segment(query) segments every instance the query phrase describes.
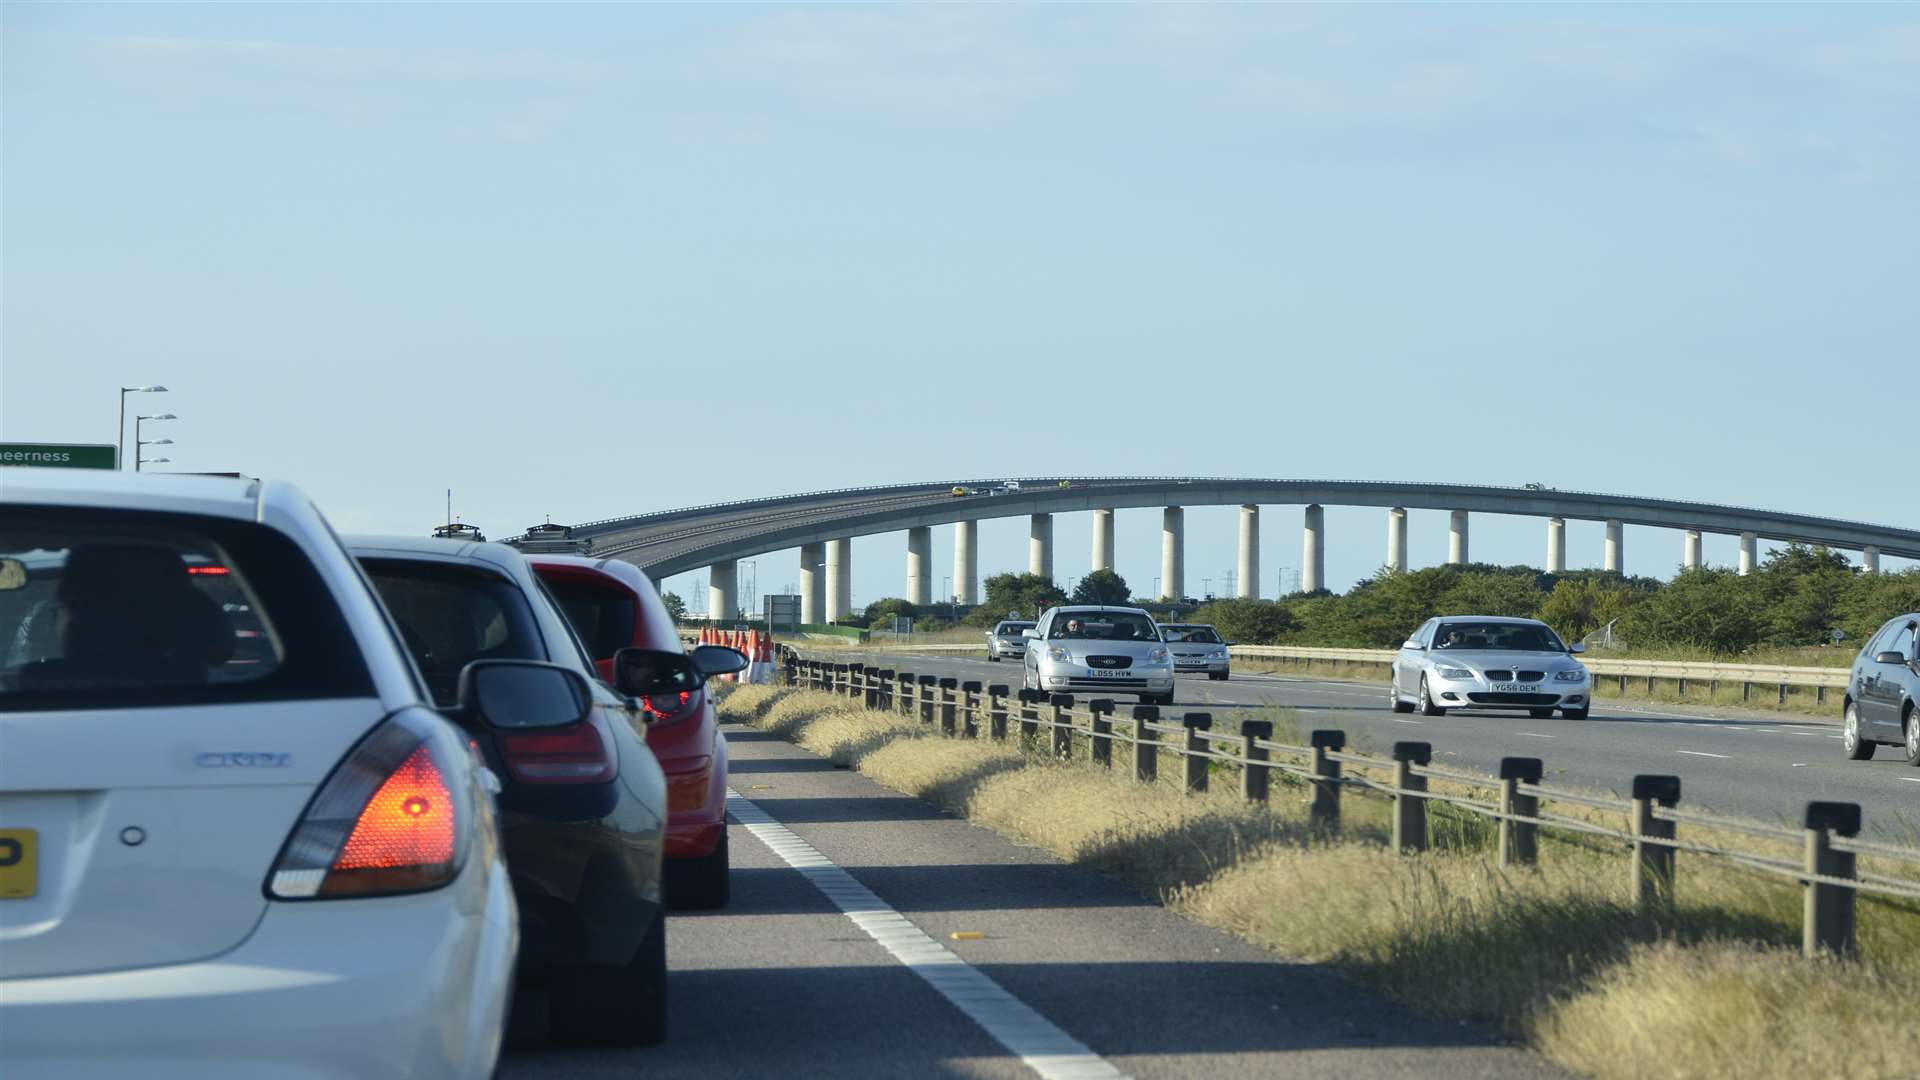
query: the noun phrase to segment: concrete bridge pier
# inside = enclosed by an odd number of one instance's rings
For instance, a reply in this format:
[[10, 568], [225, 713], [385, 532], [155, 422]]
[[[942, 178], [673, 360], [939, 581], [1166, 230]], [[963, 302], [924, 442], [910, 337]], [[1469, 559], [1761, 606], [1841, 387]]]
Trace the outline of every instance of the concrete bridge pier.
[[1880, 573], [1880, 553], [1878, 548], [1874, 546], [1866, 546], [1862, 552], [1863, 565], [1867, 573], [1876, 574]]
[[907, 533], [906, 600], [917, 607], [925, 607], [931, 603], [931, 528], [926, 526], [910, 528]]
[[1325, 589], [1324, 508], [1317, 504], [1310, 504], [1304, 509], [1301, 588], [1305, 592], [1311, 593]]
[[799, 579], [801, 612], [800, 621], [804, 624], [817, 624], [821, 622], [826, 605], [825, 598], [824, 565], [825, 557], [823, 543], [804, 544], [800, 549]]
[[1547, 541], [1546, 568], [1547, 573], [1562, 574], [1566, 571], [1565, 552], [1565, 519], [1557, 517], [1547, 519]]
[[850, 614], [851, 602], [851, 540], [846, 538], [829, 541], [825, 544], [826, 610], [826, 621], [831, 624]]
[[1470, 560], [1469, 543], [1469, 513], [1464, 510], [1453, 510], [1450, 517], [1448, 564], [1453, 565], [1464, 565]]
[[1030, 520], [1029, 573], [1043, 577], [1051, 581], [1053, 577], [1053, 554], [1054, 526], [1052, 514], [1033, 514]]
[[738, 560], [725, 560], [713, 564], [709, 569], [709, 595], [708, 610], [710, 619], [721, 621], [732, 621], [737, 615]]
[[1168, 507], [1163, 510], [1160, 599], [1178, 600], [1184, 596], [1184, 510], [1178, 507]]
[[1236, 595], [1241, 598], [1259, 598], [1259, 553], [1260, 527], [1259, 506], [1251, 504], [1240, 505], [1238, 544]]
[[1395, 507], [1388, 510], [1387, 521], [1387, 550], [1385, 566], [1396, 572], [1401, 573], [1407, 572], [1407, 511], [1403, 508]]
[[1683, 552], [1683, 569], [1690, 570], [1699, 568], [1702, 564], [1702, 532], [1697, 529], [1686, 529], [1685, 534]]
[[1114, 567], [1114, 509], [1097, 509], [1093, 511], [1092, 530], [1091, 571], [1112, 571]]
[[1610, 519], [1605, 522], [1605, 547], [1603, 568], [1609, 572], [1624, 574], [1623, 561], [1623, 525], [1619, 520]]
[[1741, 533], [1740, 542], [1738, 572], [1740, 576], [1747, 576], [1753, 572], [1757, 564], [1757, 535], [1753, 532], [1749, 531]]
[[958, 604], [971, 606], [978, 604], [977, 520], [963, 520], [955, 523], [954, 542], [954, 594]]

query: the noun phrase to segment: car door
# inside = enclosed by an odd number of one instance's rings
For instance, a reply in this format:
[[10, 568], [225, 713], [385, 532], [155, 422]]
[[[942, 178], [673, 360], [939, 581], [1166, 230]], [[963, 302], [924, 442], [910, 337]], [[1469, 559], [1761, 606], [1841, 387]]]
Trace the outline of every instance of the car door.
[[1875, 727], [1878, 737], [1897, 738], [1902, 735], [1900, 712], [1904, 691], [1910, 677], [1909, 663], [1915, 658], [1916, 630], [1911, 620], [1896, 620], [1890, 632], [1876, 646], [1876, 652], [1898, 652], [1902, 658], [1901, 663], [1880, 663], [1872, 657], [1867, 658], [1874, 668], [1876, 676], [1872, 684], [1872, 713], [1862, 717]]
[[1853, 672], [1852, 694], [1863, 731], [1873, 737], [1879, 734], [1882, 703], [1880, 683], [1884, 667], [1874, 659], [1892, 638], [1899, 621], [1895, 619], [1885, 624], [1870, 637], [1856, 659]]
[[[1416, 688], [1425, 658], [1424, 650], [1410, 649], [1403, 644], [1396, 657], [1395, 666], [1395, 685], [1402, 693], [1410, 693]], [[1417, 630], [1410, 638], [1425, 645], [1437, 620], [1430, 619]]]

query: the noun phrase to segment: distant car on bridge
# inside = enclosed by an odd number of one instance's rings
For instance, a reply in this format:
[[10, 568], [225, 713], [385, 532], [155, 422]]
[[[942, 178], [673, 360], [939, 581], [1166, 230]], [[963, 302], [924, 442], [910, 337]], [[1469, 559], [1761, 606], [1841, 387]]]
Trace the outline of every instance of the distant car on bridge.
[[1451, 709], [1525, 709], [1533, 718], [1549, 718], [1557, 708], [1569, 719], [1584, 720], [1589, 714], [1592, 693], [1590, 673], [1571, 656], [1584, 651], [1584, 645], [1567, 645], [1547, 624], [1533, 619], [1463, 615], [1429, 619], [1400, 648], [1390, 672], [1389, 701], [1394, 712], [1439, 716]]

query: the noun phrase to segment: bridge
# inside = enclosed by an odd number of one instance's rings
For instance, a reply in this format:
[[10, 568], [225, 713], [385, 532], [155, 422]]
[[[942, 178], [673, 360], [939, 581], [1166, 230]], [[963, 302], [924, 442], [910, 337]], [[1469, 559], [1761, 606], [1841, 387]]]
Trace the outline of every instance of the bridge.
[[1301, 586], [1308, 592], [1325, 587], [1325, 505], [1379, 507], [1386, 509], [1385, 567], [1407, 570], [1408, 509], [1450, 511], [1448, 563], [1468, 563], [1471, 514], [1536, 516], [1546, 520], [1545, 569], [1566, 571], [1565, 522], [1570, 519], [1605, 523], [1604, 570], [1621, 571], [1626, 524], [1681, 530], [1683, 567], [1699, 567], [1704, 533], [1738, 536], [1740, 573], [1754, 569], [1759, 541], [1797, 542], [1859, 552], [1868, 571], [1877, 573], [1882, 554], [1920, 560], [1920, 530], [1710, 503], [1552, 489], [1439, 483], [1198, 477], [1049, 477], [948, 481], [824, 491], [725, 503], [596, 521], [572, 527], [573, 538], [594, 540], [594, 553], [633, 562], [657, 580], [703, 566], [710, 567], [710, 612], [737, 611], [737, 560], [791, 548], [799, 548], [803, 622], [830, 622], [851, 612], [851, 538], [904, 530], [908, 602], [931, 603], [931, 532], [935, 525], [955, 524], [954, 577], [959, 603], [978, 603], [977, 522], [987, 518], [1030, 517], [1029, 572], [1052, 577], [1055, 513], [1093, 512], [1092, 570], [1114, 568], [1113, 513], [1124, 508], [1159, 508], [1162, 513], [1162, 593], [1175, 598], [1185, 593], [1185, 506], [1239, 505], [1238, 595], [1258, 596], [1260, 506], [1305, 506]]

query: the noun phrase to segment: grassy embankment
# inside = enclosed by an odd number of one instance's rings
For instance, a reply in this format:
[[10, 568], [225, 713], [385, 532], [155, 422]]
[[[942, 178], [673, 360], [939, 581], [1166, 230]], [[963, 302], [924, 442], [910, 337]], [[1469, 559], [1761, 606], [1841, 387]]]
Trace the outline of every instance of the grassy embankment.
[[[1670, 912], [1642, 916], [1628, 897], [1628, 863], [1622, 842], [1542, 834], [1539, 867], [1501, 871], [1491, 853], [1496, 836], [1485, 820], [1433, 803], [1433, 851], [1407, 858], [1387, 850], [1387, 804], [1349, 795], [1339, 834], [1318, 833], [1307, 821], [1302, 787], [1279, 778], [1265, 807], [1240, 800], [1230, 771], [1206, 795], [1183, 794], [1176, 760], [1166, 758], [1158, 785], [1136, 785], [1127, 769], [1096, 770], [1080, 745], [1072, 762], [1054, 761], [1042, 747], [942, 738], [916, 721], [860, 708], [829, 694], [743, 686], [720, 705], [726, 718], [750, 723], [1075, 864], [1119, 878], [1187, 915], [1295, 957], [1332, 963], [1379, 990], [1422, 1011], [1496, 1027], [1575, 1070], [1606, 1080], [1701, 1077], [1912, 1076], [1911, 1026], [1920, 1006], [1920, 905], [1870, 900], [1860, 903], [1861, 962], [1806, 961], [1798, 955], [1800, 894], [1794, 885], [1682, 854], [1676, 906]], [[1298, 741], [1293, 717], [1275, 710], [1276, 738]], [[1688, 829], [1690, 840], [1734, 840]]]

